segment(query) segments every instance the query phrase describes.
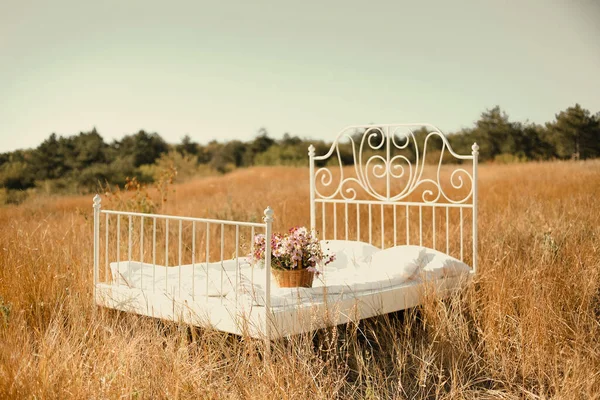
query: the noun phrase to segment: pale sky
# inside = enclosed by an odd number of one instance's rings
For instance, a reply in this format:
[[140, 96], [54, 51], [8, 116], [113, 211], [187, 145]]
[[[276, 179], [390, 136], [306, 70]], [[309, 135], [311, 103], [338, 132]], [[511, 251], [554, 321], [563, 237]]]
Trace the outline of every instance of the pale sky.
[[202, 144], [211, 140], [252, 139], [264, 125], [272, 137], [280, 138], [284, 132], [303, 137], [330, 139], [346, 125], [373, 123], [429, 122], [448, 132], [473, 125], [483, 110], [499, 104], [513, 120], [541, 122], [553, 120], [554, 114], [578, 102], [594, 113], [600, 111], [600, 3], [594, 0], [452, 1], [350, 1], [238, 2], [170, 1], [0, 0], [0, 152], [37, 146], [53, 132], [65, 136], [96, 127], [107, 142], [142, 129], [158, 133], [170, 143], [177, 143], [186, 133]]

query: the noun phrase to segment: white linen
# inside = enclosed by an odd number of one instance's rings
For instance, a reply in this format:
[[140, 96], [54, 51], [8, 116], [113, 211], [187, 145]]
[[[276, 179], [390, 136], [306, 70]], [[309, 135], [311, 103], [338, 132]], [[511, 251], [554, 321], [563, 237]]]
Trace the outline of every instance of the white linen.
[[[425, 247], [409, 245], [398, 246], [382, 250], [363, 242], [330, 241], [331, 247], [337, 249], [336, 255], [343, 254], [336, 261], [322, 268], [322, 274], [314, 280], [312, 288], [279, 288], [274, 280], [272, 280], [271, 305], [277, 307], [304, 301], [322, 300], [324, 295], [352, 296], [366, 292], [383, 290], [402, 285], [417, 279], [431, 280], [455, 276], [470, 272], [470, 266], [444, 253]], [[249, 280], [244, 280], [238, 289], [238, 295], [249, 296], [254, 304], [265, 305], [265, 274], [256, 274], [253, 286]], [[232, 298], [236, 295], [232, 291], [227, 297]], [[348, 243], [348, 247], [343, 247], [344, 242]]]
[[[365, 292], [383, 290], [399, 286], [416, 279], [428, 280], [454, 276], [469, 272], [470, 268], [462, 262], [448, 255], [432, 249], [413, 245], [398, 246], [382, 250], [363, 242], [337, 240], [322, 242], [324, 249], [336, 253], [336, 261], [322, 268], [320, 275], [315, 278], [312, 288], [279, 288], [275, 279], [271, 279], [271, 306], [276, 307], [307, 301], [322, 301], [324, 294], [341, 297], [352, 296]], [[160, 290], [182, 298], [188, 298], [192, 296], [224, 296], [229, 299], [252, 305], [265, 305], [266, 272], [264, 268], [252, 267], [246, 258], [239, 258], [239, 264], [234, 259], [207, 264], [184, 265], [180, 267], [167, 267], [130, 261], [123, 261], [110, 264], [113, 279], [115, 283], [148, 290]], [[240, 272], [237, 278], [238, 285], [236, 291], [236, 266]]]
[[[200, 264], [167, 267], [133, 261], [124, 261], [110, 263], [111, 272], [114, 283], [134, 288], [138, 288], [146, 290], [160, 290], [172, 295], [185, 297], [193, 295], [200, 296], [205, 295], [218, 297], [225, 296], [234, 289], [235, 283], [236, 260], [224, 260], [223, 263], [217, 262]], [[240, 271], [251, 268], [247, 258], [239, 258], [239, 267]]]

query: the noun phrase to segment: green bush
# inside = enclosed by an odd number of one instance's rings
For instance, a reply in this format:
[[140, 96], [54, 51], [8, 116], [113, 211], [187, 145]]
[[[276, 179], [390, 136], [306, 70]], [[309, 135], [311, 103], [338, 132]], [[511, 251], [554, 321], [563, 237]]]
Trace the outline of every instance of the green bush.
[[110, 182], [114, 181], [114, 172], [110, 165], [102, 164], [95, 164], [87, 168], [86, 168], [74, 177], [77, 183], [78, 187], [86, 191], [92, 191], [96, 189], [104, 182]]
[[23, 190], [34, 186], [34, 177], [32, 171], [26, 163], [21, 161], [5, 162], [0, 168], [0, 187], [4, 187], [8, 189], [19, 190]]
[[157, 160], [154, 165], [154, 178], [157, 179], [159, 174], [162, 174], [168, 171], [174, 171], [177, 181], [181, 182], [190, 179], [198, 174], [197, 158], [195, 156], [185, 153], [182, 154], [179, 152], [173, 150], [167, 153], [163, 153]]

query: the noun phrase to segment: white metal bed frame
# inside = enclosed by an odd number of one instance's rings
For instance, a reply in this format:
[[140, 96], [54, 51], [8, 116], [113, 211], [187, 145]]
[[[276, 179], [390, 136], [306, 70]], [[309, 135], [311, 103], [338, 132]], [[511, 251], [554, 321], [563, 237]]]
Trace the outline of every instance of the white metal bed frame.
[[[277, 337], [309, 331], [332, 324], [337, 324], [416, 306], [421, 303], [422, 287], [413, 285], [383, 291], [361, 299], [346, 298], [333, 302], [324, 301], [313, 304], [301, 304], [294, 307], [271, 307], [271, 248], [267, 246], [265, 258], [265, 294], [264, 305], [245, 309], [238, 303], [240, 228], [251, 229], [252, 237], [257, 231], [271, 237], [274, 211], [268, 207], [264, 212], [263, 223], [245, 222], [107, 210], [102, 210], [100, 195], [95, 195], [93, 204], [94, 214], [93, 292], [95, 304], [134, 313], [197, 325], [209, 325], [223, 331], [263, 338], [268, 341]], [[387, 241], [395, 246], [398, 241], [397, 210], [404, 208], [406, 223], [406, 243], [410, 244], [409, 225], [409, 208], [419, 208], [420, 245], [423, 241], [423, 208], [432, 208], [433, 247], [436, 248], [436, 209], [445, 209], [446, 252], [449, 253], [449, 209], [460, 209], [460, 257], [463, 258], [463, 209], [472, 209], [472, 274], [477, 269], [477, 179], [478, 145], [473, 143], [471, 156], [459, 155], [452, 150], [446, 137], [431, 124], [400, 124], [395, 125], [371, 125], [347, 127], [340, 132], [326, 154], [317, 156], [313, 145], [309, 146], [310, 190], [310, 227], [315, 231], [317, 227], [317, 204], [321, 204], [322, 240], [326, 237], [326, 206], [333, 208], [333, 239], [337, 239], [337, 205], [344, 207], [345, 240], [349, 239], [349, 206], [356, 206], [356, 220], [357, 240], [361, 238], [361, 206], [368, 206], [369, 242], [372, 241], [372, 206], [380, 207], [381, 247], [386, 243], [384, 207], [393, 208], [393, 241]], [[111, 227], [116, 231], [116, 261], [121, 261], [121, 219], [127, 220], [127, 263], [134, 259], [132, 240], [134, 219], [139, 221], [138, 240], [140, 262], [144, 262], [146, 253], [152, 254], [152, 265], [157, 268], [157, 221], [162, 221], [165, 229], [165, 266], [169, 267], [169, 222], [175, 223], [178, 231], [178, 264], [165, 269], [165, 285], [168, 290], [168, 269], [179, 267], [179, 288], [181, 288], [182, 250], [182, 227], [185, 222], [191, 229], [191, 260], [192, 266], [205, 263], [208, 271], [211, 227], [220, 229], [220, 262], [222, 267], [225, 259], [224, 248], [224, 227], [235, 228], [235, 302], [208, 296], [208, 272], [206, 278], [207, 291], [204, 296], [195, 297], [192, 290], [192, 301], [179, 299], [156, 287], [154, 273], [152, 290], [143, 290], [117, 284], [108, 276], [109, 264], [109, 234]], [[457, 199], [448, 195], [442, 185], [440, 172], [445, 149], [457, 160], [472, 160], [472, 174], [458, 165], [450, 176], [450, 185], [455, 189], [463, 188], [466, 180], [471, 184], [467, 194]], [[435, 179], [423, 177], [428, 141], [433, 137], [441, 137], [442, 147]], [[353, 177], [346, 176], [340, 153], [340, 139], [349, 139], [354, 160]], [[206, 230], [206, 260], [196, 260], [196, 231], [202, 225]], [[456, 289], [458, 280], [449, 278], [434, 283], [442, 295]], [[152, 248], [144, 250], [144, 230], [144, 221], [152, 221]], [[415, 128], [425, 126], [429, 132], [424, 141], [423, 152], [419, 152]], [[337, 165], [317, 168], [316, 163], [330, 158], [335, 152], [338, 160]], [[396, 153], [407, 149], [410, 144], [415, 147], [416, 162], [414, 166], [408, 156]], [[100, 276], [100, 261], [102, 244], [105, 273], [104, 280]], [[373, 179], [386, 181], [383, 192], [373, 183]], [[399, 189], [393, 184], [403, 177], [408, 182]], [[365, 152], [385, 152], [369, 156], [363, 163]], [[409, 196], [420, 195], [421, 201], [408, 201]], [[337, 185], [332, 170], [340, 174]], [[104, 225], [105, 235], [100, 236], [100, 224]], [[223, 288], [223, 272], [221, 272], [221, 291]], [[351, 136], [358, 130], [361, 137]], [[322, 193], [326, 189], [331, 189], [331, 194]]]
[[[472, 209], [472, 272], [475, 273], [477, 268], [477, 172], [479, 149], [477, 143], [472, 144], [472, 155], [460, 155], [454, 152], [445, 135], [433, 125], [426, 123], [407, 124], [361, 125], [347, 127], [340, 131], [326, 154], [319, 156], [315, 156], [315, 148], [312, 144], [308, 149], [310, 172], [310, 225], [313, 230], [317, 229], [317, 204], [321, 203], [322, 239], [326, 239], [326, 204], [333, 205], [334, 233], [332, 239], [337, 239], [337, 220], [336, 205], [344, 205], [345, 239], [349, 240], [348, 229], [350, 219], [348, 212], [348, 204], [356, 205], [356, 218], [357, 240], [360, 240], [360, 205], [368, 205], [369, 243], [372, 243], [371, 228], [372, 214], [372, 206], [379, 206], [381, 210], [381, 246], [384, 247], [384, 226], [385, 222], [383, 208], [390, 205], [393, 209], [393, 245], [397, 246], [397, 207], [403, 207], [405, 211], [406, 229], [406, 244], [410, 244], [409, 227], [409, 208], [415, 207], [419, 208], [420, 245], [423, 241], [423, 207], [432, 208], [433, 241], [431, 247], [436, 248], [435, 212], [436, 208], [446, 210], [446, 253], [449, 253], [448, 211], [457, 207], [460, 211], [460, 259], [463, 260], [463, 209]], [[456, 160], [472, 160], [472, 174], [462, 167], [456, 167], [451, 174], [449, 182], [453, 189], [461, 189], [465, 184], [464, 176], [469, 182], [470, 191], [461, 197], [454, 198], [445, 192], [440, 174], [445, 149]], [[426, 165], [427, 145], [432, 137], [442, 139], [442, 147], [434, 179], [422, 178]], [[354, 176], [344, 178], [344, 170], [339, 147], [341, 138], [347, 138], [352, 148]], [[335, 152], [338, 162], [334, 167], [326, 166], [315, 170], [315, 162], [329, 159]], [[395, 150], [406, 150], [410, 145], [414, 146], [416, 159], [414, 163], [406, 156], [401, 154], [391, 154]], [[416, 128], [426, 128], [428, 133], [424, 140], [422, 153], [415, 134]], [[371, 181], [372, 177], [385, 180], [385, 194], [378, 191]], [[391, 181], [406, 177], [406, 184], [394, 192], [394, 186]], [[332, 193], [328, 195], [321, 193], [316, 186], [319, 181], [324, 188], [334, 187]], [[332, 168], [338, 169], [340, 176], [338, 183], [334, 184]], [[407, 201], [408, 196], [420, 194], [421, 202]], [[377, 154], [364, 158], [365, 151], [383, 151], [384, 155]], [[405, 137], [404, 143], [398, 143], [398, 133]], [[357, 130], [362, 130], [358, 139], [351, 135]], [[360, 189], [367, 199], [357, 199]], [[426, 185], [431, 185], [419, 193], [418, 190]]]

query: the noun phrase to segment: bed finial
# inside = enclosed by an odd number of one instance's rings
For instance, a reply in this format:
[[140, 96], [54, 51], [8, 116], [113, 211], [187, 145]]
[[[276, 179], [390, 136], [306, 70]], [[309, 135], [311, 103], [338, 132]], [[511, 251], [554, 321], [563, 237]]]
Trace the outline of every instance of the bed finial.
[[475, 142], [472, 146], [472, 154], [474, 155], [479, 153], [479, 147], [477, 143]]
[[100, 198], [99, 194], [96, 194], [93, 199], [93, 206], [95, 209], [100, 208], [101, 200], [101, 196]]
[[310, 144], [312, 145], [309, 145], [308, 150], [308, 155], [310, 156], [314, 156], [315, 154], [315, 149], [314, 145]]
[[267, 222], [273, 221], [273, 218], [274, 212], [269, 205], [264, 211], [264, 216], [265, 214], [264, 221]]

